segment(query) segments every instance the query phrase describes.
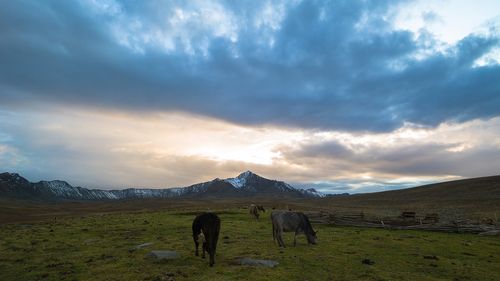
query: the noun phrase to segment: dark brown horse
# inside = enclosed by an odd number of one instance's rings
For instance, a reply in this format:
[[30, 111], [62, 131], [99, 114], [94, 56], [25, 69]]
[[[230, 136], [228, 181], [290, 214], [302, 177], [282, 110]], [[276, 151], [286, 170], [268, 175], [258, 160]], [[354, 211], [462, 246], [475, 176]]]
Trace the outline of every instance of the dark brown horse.
[[202, 258], [205, 258], [205, 251], [207, 251], [210, 258], [209, 265], [213, 267], [217, 243], [220, 230], [220, 219], [216, 214], [212, 213], [202, 213], [197, 216], [193, 221], [192, 228], [193, 238], [195, 245], [195, 255], [198, 256], [198, 247], [201, 242], [202, 246]]

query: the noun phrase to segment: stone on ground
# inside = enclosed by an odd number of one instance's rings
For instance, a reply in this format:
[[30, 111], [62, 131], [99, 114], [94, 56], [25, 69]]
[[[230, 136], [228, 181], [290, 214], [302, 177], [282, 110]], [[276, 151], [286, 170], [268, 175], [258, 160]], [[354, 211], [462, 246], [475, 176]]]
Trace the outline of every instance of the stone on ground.
[[174, 251], [164, 250], [154, 250], [147, 254], [146, 257], [150, 258], [154, 258], [159, 260], [168, 259], [175, 259], [179, 257], [179, 255], [178, 253]]
[[130, 251], [131, 253], [137, 250], [145, 248], [154, 244], [153, 242], [147, 242], [149, 243], [144, 243], [133, 247], [129, 249], [129, 253]]
[[154, 244], [153, 242], [147, 242], [149, 243], [145, 243], [135, 246], [136, 249], [140, 249], [150, 246]]
[[241, 265], [257, 266], [274, 267], [278, 265], [279, 264], [277, 261], [269, 260], [263, 260], [248, 258], [242, 258], [238, 260]]

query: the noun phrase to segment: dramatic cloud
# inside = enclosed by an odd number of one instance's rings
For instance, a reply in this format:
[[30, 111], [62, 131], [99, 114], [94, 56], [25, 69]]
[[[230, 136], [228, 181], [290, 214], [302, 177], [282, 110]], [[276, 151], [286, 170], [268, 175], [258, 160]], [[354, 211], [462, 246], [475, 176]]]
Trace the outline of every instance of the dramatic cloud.
[[280, 169], [279, 163], [273, 164], [274, 159], [279, 155], [273, 150], [278, 144], [282, 145], [303, 139], [304, 133], [264, 127], [247, 128], [226, 123], [217, 120], [177, 113], [149, 115], [129, 115], [118, 112], [107, 112], [83, 110], [78, 108], [63, 108], [50, 107], [43, 110], [37, 110], [12, 112], [0, 111], [0, 144], [1, 170], [20, 171], [28, 177], [37, 180], [54, 178], [70, 180], [76, 184], [95, 187], [116, 187], [135, 186], [170, 187], [187, 185], [206, 180], [211, 180], [215, 177], [232, 177], [247, 169], [271, 176], [276, 175], [268, 171]]
[[497, 174], [500, 163], [500, 117], [486, 121], [473, 121], [460, 124], [443, 124], [435, 129], [420, 128], [409, 125], [391, 133], [377, 134], [324, 133], [313, 139], [304, 139], [291, 145], [277, 148], [287, 163], [293, 163], [302, 166], [307, 172], [315, 174], [306, 176], [303, 181], [307, 178], [316, 178], [319, 183], [318, 187], [327, 190], [343, 190], [338, 187], [347, 186], [352, 190], [363, 191], [396, 188], [443, 179], [461, 177], [473, 177]]
[[493, 174], [499, 163], [500, 69], [500, 24], [499, 3], [487, 0], [473, 6], [453, 0], [437, 4], [430, 1], [188, 1], [20, 1], [0, 1], [0, 170], [24, 172], [34, 179], [64, 178], [81, 185], [115, 187], [136, 185], [158, 187], [184, 185], [218, 176], [233, 176], [242, 170], [252, 169], [266, 176], [292, 181], [299, 185], [313, 185], [324, 190], [370, 191], [450, 178]]
[[0, 52], [2, 56], [0, 67], [1, 103], [6, 104], [23, 104], [37, 102], [86, 105], [92, 107], [108, 107], [146, 111], [180, 110], [214, 117], [242, 124], [269, 124], [306, 128], [382, 131], [390, 131], [408, 122], [434, 126], [446, 121], [463, 121], [498, 116], [500, 107], [500, 66], [496, 64], [473, 67], [474, 63], [499, 45], [499, 32], [493, 23], [487, 33], [470, 35], [443, 49], [438, 39], [397, 28], [392, 20], [403, 5], [394, 5], [392, 1], [338, 1], [327, 3], [311, 1], [261, 2], [242, 4], [208, 1], [185, 3], [155, 1], [134, 3], [113, 1], [7, 1], [0, 4]]
[[496, 174], [500, 163], [500, 118], [483, 121], [477, 120], [459, 124], [442, 124], [436, 130], [408, 125], [394, 132], [381, 134], [289, 129], [270, 127], [240, 126], [212, 119], [178, 113], [149, 115], [127, 114], [116, 112], [90, 111], [86, 109], [49, 107], [42, 110], [19, 111], [15, 113], [0, 111], [0, 128], [1, 136], [0, 157], [3, 169], [20, 172], [32, 180], [53, 179], [68, 179], [71, 183], [89, 187], [116, 188], [144, 186], [153, 187], [165, 187], [184, 186], [218, 177], [232, 177], [247, 169], [270, 178], [286, 180], [298, 186], [315, 187], [325, 192], [362, 192], [407, 187], [423, 183], [456, 178]]

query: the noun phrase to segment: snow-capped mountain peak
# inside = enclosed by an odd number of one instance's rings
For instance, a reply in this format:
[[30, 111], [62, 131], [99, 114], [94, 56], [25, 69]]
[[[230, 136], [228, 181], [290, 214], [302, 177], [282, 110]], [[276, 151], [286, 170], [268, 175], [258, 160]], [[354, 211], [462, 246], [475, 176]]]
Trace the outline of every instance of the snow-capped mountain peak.
[[233, 178], [228, 178], [224, 180], [226, 182], [232, 185], [235, 189], [244, 191], [248, 192], [261, 193], [285, 193], [289, 194], [292, 193], [299, 194], [305, 197], [324, 197], [324, 195], [312, 188], [306, 189], [296, 188], [287, 183], [283, 182], [284, 181], [270, 180], [262, 177], [248, 170]]
[[249, 170], [242, 173], [235, 178], [228, 178], [223, 181], [230, 183], [233, 186], [238, 189], [245, 187], [248, 178], [252, 175], [255, 175], [250, 171]]
[[317, 190], [313, 188], [310, 188], [306, 189], [302, 189], [301, 192], [305, 195], [307, 195], [313, 197], [325, 197], [326, 195], [322, 193], [317, 191]]
[[248, 170], [244, 172], [239, 175], [238, 174], [238, 178], [248, 178], [250, 176], [255, 175], [254, 173], [249, 170]]

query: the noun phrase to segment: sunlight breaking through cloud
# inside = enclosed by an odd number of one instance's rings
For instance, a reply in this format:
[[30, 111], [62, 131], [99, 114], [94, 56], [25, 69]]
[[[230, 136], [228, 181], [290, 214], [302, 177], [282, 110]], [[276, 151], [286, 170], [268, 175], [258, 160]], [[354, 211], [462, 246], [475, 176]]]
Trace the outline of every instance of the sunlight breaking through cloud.
[[[250, 169], [272, 178], [285, 179], [298, 185], [315, 187], [326, 192], [334, 192], [342, 185], [346, 192], [362, 192], [401, 187], [464, 176], [486, 175], [495, 172], [496, 163], [500, 157], [500, 118], [456, 124], [443, 124], [437, 128], [424, 128], [410, 124], [391, 133], [379, 134], [308, 130], [273, 127], [249, 127], [182, 113], [132, 114], [121, 112], [107, 112], [77, 108], [55, 109], [48, 111], [17, 112], [19, 118], [13, 123], [0, 122], [4, 142], [8, 144], [0, 147], [0, 158], [12, 169], [22, 167], [28, 177], [38, 180], [46, 178], [73, 178], [76, 184], [95, 187], [110, 187], [144, 186], [165, 187], [182, 186], [217, 177], [231, 177], [244, 170]], [[41, 166], [37, 164], [41, 161], [47, 164]], [[478, 158], [492, 160], [482, 162]], [[35, 143], [28, 141], [37, 138]]]

